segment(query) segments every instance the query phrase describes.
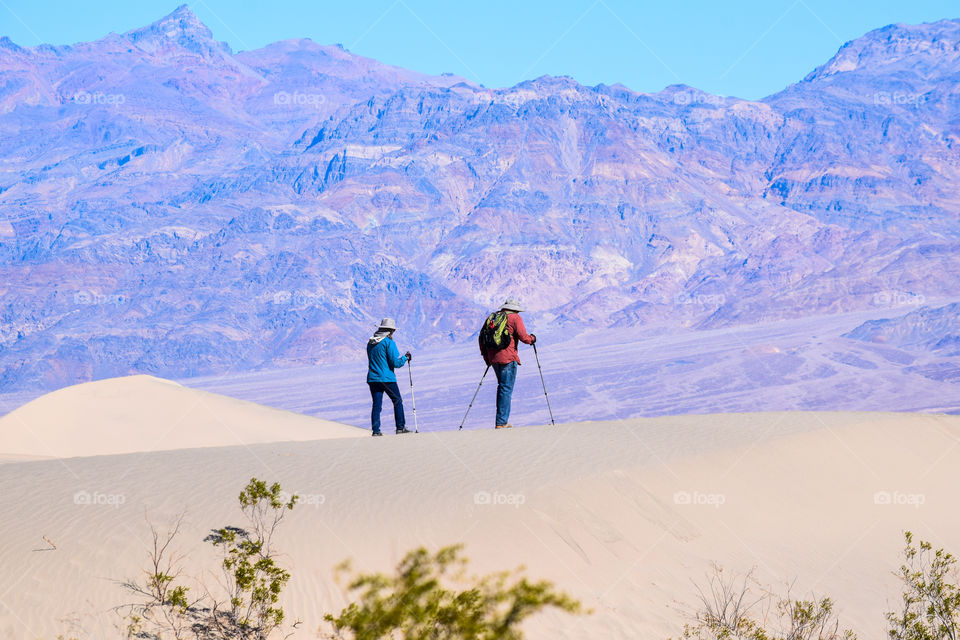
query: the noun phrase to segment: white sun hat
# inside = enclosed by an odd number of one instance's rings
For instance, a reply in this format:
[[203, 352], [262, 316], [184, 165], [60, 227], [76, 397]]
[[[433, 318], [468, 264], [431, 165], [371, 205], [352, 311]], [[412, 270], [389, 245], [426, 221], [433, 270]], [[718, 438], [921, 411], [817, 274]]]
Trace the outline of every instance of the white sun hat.
[[501, 305], [501, 309], [518, 312], [522, 312], [524, 310], [520, 302], [514, 298], [509, 298]]

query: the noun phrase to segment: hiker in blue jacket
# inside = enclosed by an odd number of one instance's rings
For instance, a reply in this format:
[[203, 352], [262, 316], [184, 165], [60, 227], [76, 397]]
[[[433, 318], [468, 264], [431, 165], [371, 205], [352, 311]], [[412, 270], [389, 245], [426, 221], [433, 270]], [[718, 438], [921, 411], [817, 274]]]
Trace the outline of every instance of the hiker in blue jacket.
[[395, 321], [391, 318], [384, 318], [374, 335], [370, 338], [366, 347], [369, 365], [367, 379], [373, 402], [371, 419], [373, 436], [382, 436], [380, 418], [383, 394], [386, 393], [393, 403], [397, 434], [412, 433], [405, 426], [405, 419], [401, 396], [394, 369], [399, 368], [412, 359], [412, 354], [408, 351], [402, 357], [392, 337], [396, 329]]

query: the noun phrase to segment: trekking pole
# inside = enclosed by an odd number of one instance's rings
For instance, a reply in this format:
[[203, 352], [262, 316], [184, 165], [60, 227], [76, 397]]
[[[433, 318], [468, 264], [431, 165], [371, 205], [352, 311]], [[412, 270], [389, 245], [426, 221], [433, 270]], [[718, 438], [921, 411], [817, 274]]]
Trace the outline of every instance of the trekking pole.
[[418, 426], [416, 410], [414, 389], [412, 377], [412, 361], [408, 361], [408, 371], [410, 382], [411, 395], [413, 412], [415, 424], [415, 433], [418, 433]]
[[488, 365], [481, 379], [477, 389], [470, 403], [458, 430], [462, 430], [464, 424], [474, 401], [482, 385], [482, 383], [490, 368], [490, 365]]
[[542, 368], [540, 364], [537, 348], [535, 342], [532, 344], [537, 362], [543, 388], [550, 416], [551, 421], [551, 425], [555, 426], [552, 410], [550, 406], [549, 399], [545, 385], [542, 372]]

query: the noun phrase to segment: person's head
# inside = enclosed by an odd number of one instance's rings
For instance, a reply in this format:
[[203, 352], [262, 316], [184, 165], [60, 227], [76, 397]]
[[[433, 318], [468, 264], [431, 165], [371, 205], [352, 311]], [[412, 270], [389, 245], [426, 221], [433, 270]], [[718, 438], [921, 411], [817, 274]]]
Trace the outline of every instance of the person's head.
[[522, 306], [519, 301], [514, 298], [508, 298], [501, 306], [501, 310], [508, 312], [518, 313], [524, 310]]
[[378, 332], [386, 332], [390, 338], [392, 337], [397, 328], [394, 318], [388, 318], [390, 317], [382, 319], [378, 328]]

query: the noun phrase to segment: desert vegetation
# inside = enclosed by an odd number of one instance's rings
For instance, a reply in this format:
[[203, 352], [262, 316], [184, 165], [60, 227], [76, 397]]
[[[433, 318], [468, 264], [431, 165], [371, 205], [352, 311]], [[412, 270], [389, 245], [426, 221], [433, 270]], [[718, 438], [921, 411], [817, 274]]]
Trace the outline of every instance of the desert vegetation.
[[[357, 574], [349, 583], [348, 590], [358, 598], [335, 616], [327, 614], [326, 619], [334, 628], [328, 637], [337, 640], [373, 640], [381, 638], [401, 638], [405, 640], [519, 640], [524, 637], [519, 627], [525, 619], [547, 607], [553, 607], [572, 613], [583, 613], [581, 603], [553, 587], [549, 581], [532, 582], [514, 572], [503, 572], [481, 577], [471, 577], [466, 574], [467, 561], [463, 558], [461, 546], [450, 546], [433, 553], [423, 548], [412, 551], [403, 558], [392, 575], [376, 574]], [[340, 571], [350, 571], [349, 564], [340, 566]]]
[[[126, 637], [147, 640], [265, 640], [275, 637], [291, 637], [300, 623], [287, 624], [287, 614], [278, 602], [292, 574], [278, 563], [274, 535], [287, 513], [295, 507], [299, 496], [284, 494], [279, 483], [270, 484], [253, 477], [239, 495], [239, 504], [246, 521], [246, 527], [224, 526], [214, 530], [205, 538], [219, 553], [222, 578], [215, 589], [203, 587], [196, 595], [188, 584], [201, 584], [174, 545], [184, 522], [181, 515], [165, 532], [150, 524], [152, 544], [148, 553], [149, 560], [142, 579], [123, 583], [138, 601], [116, 608], [123, 613]], [[448, 546], [434, 553], [422, 548], [407, 553], [392, 575], [358, 573], [350, 578], [346, 589], [357, 598], [336, 615], [325, 615], [328, 627], [320, 632], [335, 640], [371, 640], [381, 638], [401, 638], [405, 640], [523, 640], [522, 621], [548, 607], [583, 614], [582, 604], [546, 581], [530, 581], [519, 569], [482, 576], [468, 576], [461, 546]], [[348, 560], [337, 567], [341, 576], [352, 571]]]
[[[768, 589], [758, 589], [752, 573], [741, 576], [726, 576], [721, 568], [716, 567], [703, 586], [699, 587], [700, 605], [690, 615], [694, 620], [685, 626], [681, 640], [856, 640], [856, 635], [850, 629], [842, 629], [835, 610], [835, 603], [828, 597], [793, 599], [788, 588], [783, 596]], [[904, 563], [896, 573], [904, 585], [900, 609], [886, 613], [889, 640], [957, 640], [960, 632], [960, 583], [955, 557], [944, 549], [934, 549], [930, 541], [915, 542], [913, 532], [905, 531]]]
[[194, 595], [184, 582], [188, 575], [184, 566], [185, 558], [176, 552], [174, 545], [182, 524], [182, 516], [163, 535], [151, 524], [152, 542], [144, 580], [126, 582], [125, 586], [139, 599], [135, 604], [124, 605], [127, 635], [131, 638], [188, 640], [265, 640], [281, 630], [286, 616], [277, 602], [291, 574], [277, 563], [277, 552], [273, 544], [273, 536], [288, 511], [294, 508], [299, 497], [283, 495], [279, 482], [270, 484], [253, 477], [237, 498], [247, 522], [247, 527], [225, 526], [214, 530], [205, 538], [219, 553], [223, 578], [216, 589], [203, 588], [202, 592]]

